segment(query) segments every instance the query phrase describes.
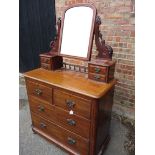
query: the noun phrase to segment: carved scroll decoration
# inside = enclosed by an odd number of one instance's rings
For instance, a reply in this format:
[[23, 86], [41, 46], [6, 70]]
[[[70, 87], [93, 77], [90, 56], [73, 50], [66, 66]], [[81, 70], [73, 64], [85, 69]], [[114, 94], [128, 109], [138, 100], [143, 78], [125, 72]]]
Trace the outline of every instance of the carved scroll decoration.
[[57, 33], [54, 39], [55, 40], [50, 42], [50, 46], [51, 50], [48, 52], [51, 54], [56, 54], [57, 56], [59, 44], [60, 33], [61, 25], [61, 17], [59, 17], [57, 21]]
[[105, 40], [103, 40], [102, 35], [99, 29], [99, 27], [101, 24], [101, 18], [98, 16], [96, 16], [95, 31], [95, 38], [96, 50], [98, 51], [98, 55], [96, 57], [97, 59], [101, 59], [99, 58], [107, 60], [111, 59], [110, 60], [112, 59], [113, 51], [112, 47], [106, 44], [105, 45]]

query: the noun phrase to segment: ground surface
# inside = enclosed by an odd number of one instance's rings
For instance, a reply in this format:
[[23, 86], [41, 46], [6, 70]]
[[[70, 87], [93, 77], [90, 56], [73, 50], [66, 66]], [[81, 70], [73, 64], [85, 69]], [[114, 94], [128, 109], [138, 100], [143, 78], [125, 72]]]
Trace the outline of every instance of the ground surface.
[[[19, 122], [20, 123], [19, 134], [20, 144], [19, 151], [19, 155], [67, 155], [67, 153], [66, 153], [54, 145], [50, 143], [41, 137], [36, 134], [33, 134], [32, 130], [31, 129], [31, 120], [28, 103], [29, 102], [23, 100], [21, 101], [20, 101]], [[127, 130], [125, 126], [122, 125], [122, 123], [115, 119], [112, 119], [111, 124], [111, 140], [106, 151], [105, 151], [104, 155], [127, 155], [126, 151], [124, 149], [124, 142], [126, 139]]]

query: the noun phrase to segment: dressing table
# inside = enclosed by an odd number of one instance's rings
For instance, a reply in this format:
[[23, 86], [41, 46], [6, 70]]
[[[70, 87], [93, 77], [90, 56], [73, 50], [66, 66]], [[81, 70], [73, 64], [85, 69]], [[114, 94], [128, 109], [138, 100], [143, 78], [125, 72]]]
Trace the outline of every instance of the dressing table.
[[[99, 30], [99, 26], [101, 23], [100, 19], [97, 15], [96, 8], [91, 4], [79, 4], [68, 7], [65, 11], [62, 20], [59, 17], [57, 24], [58, 26], [56, 39], [50, 43], [51, 49], [48, 53], [42, 54], [40, 56], [41, 64], [41, 68], [40, 68], [24, 73], [25, 78], [30, 109], [32, 122], [32, 131], [40, 135], [64, 150], [70, 154], [77, 155], [101, 155], [109, 143], [110, 137], [109, 132], [113, 100], [114, 88], [116, 81], [114, 78], [115, 61], [112, 60], [112, 49], [110, 46], [106, 45]], [[78, 59], [87, 62], [89, 66], [82, 66], [74, 64], [68, 64], [63, 61], [63, 57]], [[91, 61], [90, 60], [92, 48], [92, 43], [95, 38], [96, 49], [98, 50], [98, 54], [95, 60]]]

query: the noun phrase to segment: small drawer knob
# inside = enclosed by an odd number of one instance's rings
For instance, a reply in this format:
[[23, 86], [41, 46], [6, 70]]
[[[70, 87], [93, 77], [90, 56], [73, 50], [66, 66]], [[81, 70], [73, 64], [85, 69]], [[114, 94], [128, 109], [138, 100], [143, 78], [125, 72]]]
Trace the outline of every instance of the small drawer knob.
[[49, 68], [45, 65], [43, 65], [41, 66], [45, 69]]
[[75, 121], [71, 119], [67, 119], [67, 123], [72, 126], [75, 126], [76, 124], [76, 122]]
[[73, 108], [75, 106], [75, 102], [71, 100], [66, 100], [67, 107], [69, 108]]
[[46, 66], [48, 65], [44, 63], [46, 63], [46, 59], [42, 59], [44, 60], [41, 62], [41, 67], [45, 69], [47, 69], [48, 66]]
[[99, 68], [95, 68], [95, 72], [98, 73], [102, 70]]
[[44, 61], [47, 63], [49, 63], [49, 60], [47, 59]]
[[72, 145], [76, 144], [76, 140], [72, 139], [74, 138], [68, 137], [68, 144]]
[[43, 112], [44, 112], [45, 109], [44, 106], [38, 106], [38, 111]]
[[44, 123], [40, 123], [40, 127], [42, 128], [46, 128], [46, 125]]

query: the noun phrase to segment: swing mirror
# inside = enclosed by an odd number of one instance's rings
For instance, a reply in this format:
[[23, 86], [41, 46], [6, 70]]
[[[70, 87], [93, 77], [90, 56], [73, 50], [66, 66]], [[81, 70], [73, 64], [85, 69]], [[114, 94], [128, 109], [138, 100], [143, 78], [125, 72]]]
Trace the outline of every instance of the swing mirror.
[[93, 36], [94, 32], [94, 28], [96, 13], [96, 9], [93, 5], [89, 4], [78, 4], [80, 5], [75, 5], [70, 7], [65, 10], [64, 15], [62, 21], [61, 31], [60, 34], [59, 51], [59, 55], [63, 55], [61, 56], [76, 58], [85, 60], [89, 60], [90, 58], [92, 47]]

